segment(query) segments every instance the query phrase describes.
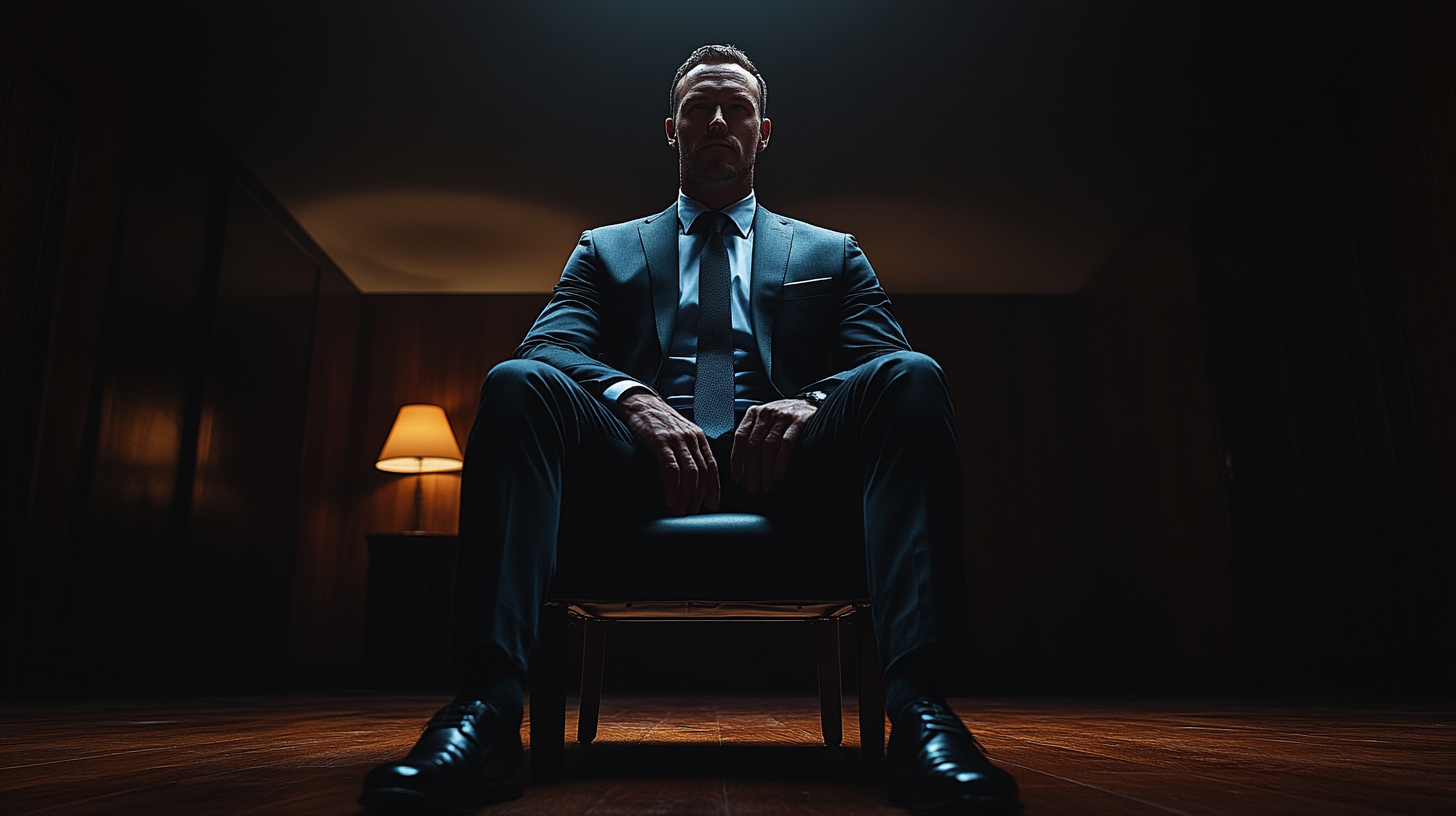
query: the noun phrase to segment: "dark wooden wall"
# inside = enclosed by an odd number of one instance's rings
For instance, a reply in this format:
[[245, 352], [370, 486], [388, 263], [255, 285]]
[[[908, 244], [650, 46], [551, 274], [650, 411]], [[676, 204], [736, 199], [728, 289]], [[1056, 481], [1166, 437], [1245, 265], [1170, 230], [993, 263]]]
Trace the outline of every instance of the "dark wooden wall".
[[1456, 11], [1432, 6], [1428, 17], [1379, 49], [1352, 55], [1270, 121], [1266, 134], [1200, 200], [1192, 218], [1218, 426], [1224, 457], [1242, 656], [1250, 683], [1262, 687], [1410, 690], [1449, 689], [1456, 672], [1456, 606], [1451, 599], [1456, 546], [1456, 274]]
[[[941, 359], [953, 383], [968, 479], [968, 572], [972, 634], [969, 689], [1016, 692], [1095, 688], [1127, 691], [1196, 686], [1226, 669], [1232, 657], [1217, 485], [1208, 475], [1211, 443], [1196, 344], [1190, 349], [1175, 315], [1191, 308], [1191, 300], [1156, 291], [1127, 304], [1093, 296], [897, 297], [897, 311], [916, 345]], [[1100, 277], [1134, 276], [1145, 267], [1178, 272], [1178, 258], [1157, 247], [1124, 253]]]
[[7, 27], [0, 30], [4, 75], [4, 489], [4, 613], [0, 676], [6, 689], [38, 691], [270, 687], [294, 678], [289, 635], [295, 620], [326, 620], [329, 607], [307, 592], [319, 579], [314, 562], [299, 556], [296, 529], [337, 531], [347, 470], [327, 466], [352, 440], [345, 434], [352, 396], [360, 296], [250, 174], [165, 99], [117, 79], [116, 66], [81, 42], [45, 51], [66, 74], [63, 81], [31, 43]]

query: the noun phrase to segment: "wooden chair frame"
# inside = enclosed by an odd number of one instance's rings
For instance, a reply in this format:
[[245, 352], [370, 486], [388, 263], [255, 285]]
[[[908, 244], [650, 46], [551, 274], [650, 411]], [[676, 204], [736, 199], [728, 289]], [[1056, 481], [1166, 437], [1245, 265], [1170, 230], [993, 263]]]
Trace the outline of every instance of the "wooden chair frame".
[[583, 600], [557, 599], [548, 601], [542, 611], [540, 634], [529, 677], [531, 766], [533, 775], [559, 773], [564, 767], [566, 728], [566, 661], [568, 627], [574, 623], [583, 627], [583, 656], [577, 742], [589, 745], [597, 735], [608, 629], [619, 622], [651, 620], [700, 620], [704, 621], [749, 620], [805, 621], [814, 627], [822, 730], [825, 746], [838, 747], [843, 740], [841, 671], [840, 625], [847, 621], [854, 628], [858, 645], [859, 729], [862, 758], [869, 763], [883, 758], [885, 745], [884, 682], [868, 604], [861, 601], [745, 603], [684, 601], [635, 603], [595, 603]]

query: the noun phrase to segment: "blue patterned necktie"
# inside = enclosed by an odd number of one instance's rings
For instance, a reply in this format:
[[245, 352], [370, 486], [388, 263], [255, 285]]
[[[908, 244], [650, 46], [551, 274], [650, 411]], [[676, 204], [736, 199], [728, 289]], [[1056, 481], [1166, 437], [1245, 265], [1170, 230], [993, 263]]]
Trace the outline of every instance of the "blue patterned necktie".
[[698, 216], [693, 225], [695, 231], [707, 228], [708, 238], [699, 265], [696, 373], [694, 395], [694, 420], [709, 438], [716, 438], [734, 429], [734, 408], [733, 353], [731, 317], [730, 274], [728, 256], [722, 233], [729, 219], [723, 213], [709, 212]]

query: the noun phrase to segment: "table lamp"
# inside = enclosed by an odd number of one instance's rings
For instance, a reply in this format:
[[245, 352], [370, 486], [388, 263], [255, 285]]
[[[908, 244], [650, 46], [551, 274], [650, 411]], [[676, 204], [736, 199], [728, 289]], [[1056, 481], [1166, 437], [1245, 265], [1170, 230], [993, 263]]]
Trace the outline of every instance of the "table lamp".
[[377, 469], [389, 472], [416, 474], [412, 532], [422, 532], [422, 473], [457, 471], [463, 467], [463, 457], [443, 408], [433, 404], [409, 404], [401, 407], [376, 464]]

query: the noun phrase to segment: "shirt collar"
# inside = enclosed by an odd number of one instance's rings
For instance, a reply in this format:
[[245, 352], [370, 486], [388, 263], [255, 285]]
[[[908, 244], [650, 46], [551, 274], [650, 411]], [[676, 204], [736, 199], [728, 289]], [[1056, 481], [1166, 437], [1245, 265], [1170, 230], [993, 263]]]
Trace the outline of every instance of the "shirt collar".
[[[721, 212], [729, 217], [737, 228], [740, 236], [747, 237], [751, 228], [756, 211], [756, 202], [755, 193], [751, 191], [744, 198], [722, 209]], [[687, 233], [695, 219], [702, 213], [709, 210], [705, 205], [679, 191], [677, 210], [681, 233]]]

